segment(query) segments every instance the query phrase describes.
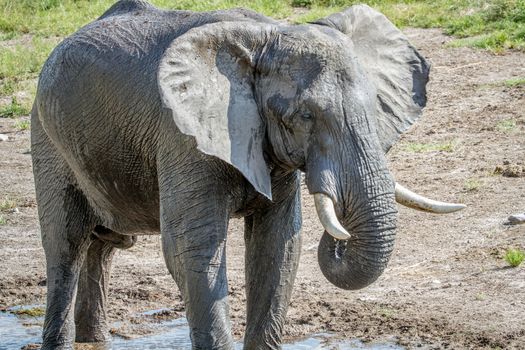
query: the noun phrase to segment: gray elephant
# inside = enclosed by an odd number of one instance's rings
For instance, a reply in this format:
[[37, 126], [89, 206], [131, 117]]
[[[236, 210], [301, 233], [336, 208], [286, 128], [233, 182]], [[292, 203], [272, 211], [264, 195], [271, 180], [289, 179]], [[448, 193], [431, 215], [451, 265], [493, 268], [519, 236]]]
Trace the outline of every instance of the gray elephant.
[[103, 342], [108, 340], [105, 305], [111, 260], [116, 248], [130, 248], [138, 234], [161, 234], [165, 261], [183, 296], [194, 349], [233, 349], [228, 312], [225, 245], [229, 218], [245, 218], [247, 320], [244, 349], [279, 349], [301, 247], [300, 171], [305, 172], [308, 190], [314, 196], [319, 217], [326, 230], [319, 245], [319, 263], [326, 278], [343, 289], [361, 289], [380, 277], [393, 250], [396, 222], [396, 201], [427, 211], [450, 212], [463, 206], [431, 201], [396, 185], [386, 165], [385, 152], [416, 119], [426, 102], [425, 89], [430, 66], [384, 16], [366, 6], [357, 6], [309, 25], [286, 26], [256, 13], [241, 9], [200, 13], [160, 10], [140, 0], [126, 0], [116, 3], [104, 15], [60, 43], [42, 68], [32, 115], [32, 153], [43, 245], [47, 263], [47, 304], [42, 349], [72, 349], [72, 342]]

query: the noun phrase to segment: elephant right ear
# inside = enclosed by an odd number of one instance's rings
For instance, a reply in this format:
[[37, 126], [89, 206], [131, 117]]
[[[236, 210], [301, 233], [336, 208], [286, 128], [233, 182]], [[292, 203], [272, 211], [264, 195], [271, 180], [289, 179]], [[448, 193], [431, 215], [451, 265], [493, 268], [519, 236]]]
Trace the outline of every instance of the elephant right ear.
[[174, 121], [182, 133], [195, 137], [198, 149], [204, 153], [220, 158], [237, 168], [258, 192], [271, 199], [271, 188], [270, 171], [263, 154], [263, 144], [266, 133], [265, 124], [259, 113], [254, 94], [254, 68], [258, 50], [266, 39], [267, 28], [263, 25], [244, 22], [221, 22], [205, 25], [190, 30], [173, 41], [166, 50], [159, 65], [158, 76], [158, 84], [164, 105], [171, 110]]
[[349, 36], [354, 44], [355, 52], [362, 66], [377, 89], [377, 122], [379, 139], [385, 152], [396, 142], [400, 134], [406, 131], [420, 115], [422, 110], [426, 103], [426, 85], [428, 81], [430, 66], [426, 61], [409, 42], [407, 38], [383, 15], [366, 5], [355, 5], [342, 12], [331, 15], [313, 23], [331, 27]]

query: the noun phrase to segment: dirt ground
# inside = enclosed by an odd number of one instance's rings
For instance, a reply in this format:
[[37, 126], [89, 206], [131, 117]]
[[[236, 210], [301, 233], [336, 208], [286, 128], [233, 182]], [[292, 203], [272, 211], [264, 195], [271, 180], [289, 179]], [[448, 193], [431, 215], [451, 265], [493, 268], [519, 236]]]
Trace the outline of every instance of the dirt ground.
[[[400, 207], [396, 248], [388, 268], [377, 282], [362, 290], [350, 292], [337, 289], [325, 280], [317, 264], [316, 246], [322, 231], [316, 217], [312, 199], [303, 188], [304, 245], [286, 328], [286, 340], [321, 332], [332, 332], [343, 338], [360, 338], [364, 340], [392, 340], [409, 348], [481, 349], [486, 348], [525, 349], [525, 267], [509, 268], [502, 257], [508, 247], [525, 248], [525, 225], [503, 225], [509, 215], [525, 212], [525, 85], [510, 87], [502, 81], [525, 76], [525, 53], [509, 52], [501, 55], [465, 48], [449, 48], [446, 44], [451, 40], [438, 30], [409, 29], [405, 31], [409, 38], [432, 63], [428, 105], [423, 116], [388, 154], [391, 169], [398, 181], [416, 191], [443, 200], [463, 202], [469, 206], [465, 211], [445, 216], [432, 215]], [[17, 209], [3, 209], [0, 213], [7, 221], [0, 229], [0, 307], [45, 302], [45, 261], [40, 242], [33, 182], [31, 170], [29, 131], [16, 131], [13, 120], [0, 118], [0, 132], [9, 136], [9, 141], [0, 142], [0, 198], [14, 201]], [[114, 261], [109, 302], [109, 314], [112, 321], [132, 319], [133, 329], [113, 329], [117, 334], [142, 332], [139, 312], [168, 307], [173, 310], [167, 317], [178, 317], [184, 310], [179, 293], [164, 264], [158, 236], [140, 237], [135, 247], [118, 253]], [[245, 322], [244, 269], [242, 220], [231, 220], [228, 248], [231, 314], [236, 338], [242, 338]]]

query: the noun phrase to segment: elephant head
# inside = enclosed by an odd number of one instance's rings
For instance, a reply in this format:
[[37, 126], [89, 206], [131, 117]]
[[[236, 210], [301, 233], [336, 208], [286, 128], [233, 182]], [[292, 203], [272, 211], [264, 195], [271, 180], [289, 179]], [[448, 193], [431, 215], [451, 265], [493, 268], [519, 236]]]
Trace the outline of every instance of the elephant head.
[[[159, 66], [158, 81], [164, 104], [169, 109], [180, 131], [195, 138], [199, 150], [222, 159], [237, 168], [258, 192], [271, 199], [271, 170], [277, 167], [292, 170], [299, 169], [305, 172], [308, 190], [314, 196], [319, 217], [325, 229], [319, 248], [319, 263], [324, 274], [333, 284], [346, 289], [362, 288], [377, 279], [386, 266], [394, 244], [397, 211], [396, 200], [423, 210], [436, 210], [435, 204], [396, 185], [387, 167], [385, 153], [402, 133], [416, 120], [426, 102], [425, 86], [428, 79], [429, 66], [402, 34], [382, 15], [366, 6], [355, 6], [345, 11], [309, 25], [289, 26], [249, 22], [224, 22], [205, 25], [191, 30], [174, 40], [167, 49]], [[444, 206], [443, 211], [458, 210], [460, 206]]]

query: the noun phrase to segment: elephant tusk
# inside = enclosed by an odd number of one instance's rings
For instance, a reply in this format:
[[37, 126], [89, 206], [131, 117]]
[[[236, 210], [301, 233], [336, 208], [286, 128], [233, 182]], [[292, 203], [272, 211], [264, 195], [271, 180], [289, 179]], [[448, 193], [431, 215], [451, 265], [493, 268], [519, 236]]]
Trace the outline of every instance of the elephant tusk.
[[395, 189], [395, 198], [398, 203], [411, 208], [422, 211], [440, 214], [445, 214], [455, 212], [466, 208], [466, 205], [462, 204], [441, 202], [424, 197], [420, 195], [409, 190], [396, 182]]
[[324, 194], [320, 193], [316, 193], [314, 196], [314, 200], [318, 217], [325, 230], [332, 236], [337, 239], [342, 240], [346, 240], [350, 238], [350, 234], [346, 231], [337, 218], [335, 211], [334, 204], [331, 198]]

